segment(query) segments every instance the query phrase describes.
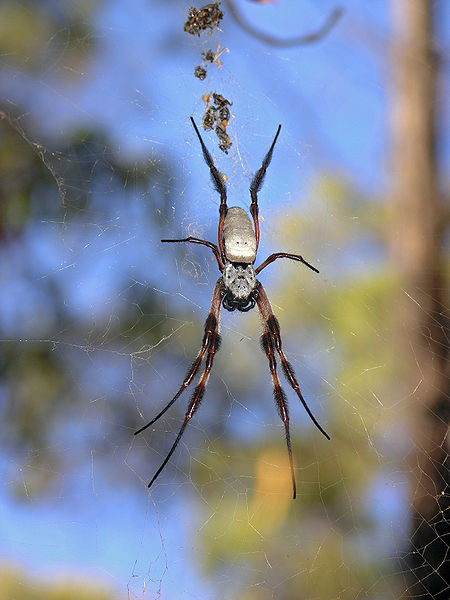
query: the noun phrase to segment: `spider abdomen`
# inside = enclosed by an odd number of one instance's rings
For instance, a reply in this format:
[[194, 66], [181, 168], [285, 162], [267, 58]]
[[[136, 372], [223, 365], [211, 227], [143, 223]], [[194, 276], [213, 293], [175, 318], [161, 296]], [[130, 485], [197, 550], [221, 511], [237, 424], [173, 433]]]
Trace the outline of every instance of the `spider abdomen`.
[[231, 262], [249, 264], [255, 262], [257, 246], [255, 234], [249, 217], [245, 211], [239, 207], [230, 207], [224, 219], [223, 234], [226, 258]]

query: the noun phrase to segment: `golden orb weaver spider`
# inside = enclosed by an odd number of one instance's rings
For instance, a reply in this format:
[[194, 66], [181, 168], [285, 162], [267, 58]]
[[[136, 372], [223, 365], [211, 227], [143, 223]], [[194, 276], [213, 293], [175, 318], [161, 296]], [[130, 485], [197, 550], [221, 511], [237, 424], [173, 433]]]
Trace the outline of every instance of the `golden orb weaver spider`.
[[169, 402], [152, 420], [134, 433], [139, 434], [152, 425], [171, 407], [193, 380], [206, 354], [204, 370], [190, 400], [182, 425], [170, 450], [148, 485], [150, 488], [172, 456], [189, 422], [201, 403], [212, 367], [214, 357], [220, 345], [219, 320], [221, 306], [230, 311], [238, 310], [246, 313], [257, 305], [261, 317], [263, 330], [261, 344], [269, 363], [276, 404], [284, 426], [290, 466], [294, 500], [297, 494], [290, 435], [287, 401], [278, 376], [275, 353], [279, 356], [283, 372], [288, 382], [297, 395], [312, 421], [329, 441], [329, 436], [315, 418], [304, 399], [294, 372], [283, 351], [279, 325], [263, 287], [256, 277], [267, 266], [279, 258], [288, 258], [302, 263], [317, 273], [317, 269], [297, 254], [279, 252], [272, 254], [258, 267], [254, 268], [259, 243], [258, 196], [281, 129], [280, 125], [259, 170], [255, 174], [250, 185], [250, 208], [254, 229], [246, 212], [239, 207], [227, 207], [226, 186], [205, 145], [193, 118], [192, 123], [200, 142], [205, 161], [209, 168], [214, 186], [220, 197], [218, 232], [218, 245], [192, 236], [182, 239], [160, 240], [165, 243], [176, 243], [185, 242], [199, 244], [209, 247], [213, 252], [221, 275], [214, 287], [210, 311], [205, 323], [202, 345], [179, 390]]

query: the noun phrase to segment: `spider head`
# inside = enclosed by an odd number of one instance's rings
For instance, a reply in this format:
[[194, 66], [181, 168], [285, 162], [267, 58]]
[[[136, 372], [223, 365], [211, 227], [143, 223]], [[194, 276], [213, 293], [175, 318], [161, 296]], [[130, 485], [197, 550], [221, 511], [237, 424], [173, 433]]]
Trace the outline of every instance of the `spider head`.
[[257, 284], [256, 275], [252, 265], [243, 263], [226, 262], [224, 266], [223, 277], [223, 294], [222, 303], [224, 308], [229, 311], [238, 310], [242, 312], [246, 312], [254, 308], [256, 302], [257, 294], [256, 288]]
[[244, 300], [239, 300], [233, 297], [229, 292], [225, 292], [222, 301], [223, 307], [227, 310], [231, 312], [235, 310], [238, 310], [242, 312], [246, 312], [254, 308], [256, 303], [256, 293], [252, 293], [249, 297]]

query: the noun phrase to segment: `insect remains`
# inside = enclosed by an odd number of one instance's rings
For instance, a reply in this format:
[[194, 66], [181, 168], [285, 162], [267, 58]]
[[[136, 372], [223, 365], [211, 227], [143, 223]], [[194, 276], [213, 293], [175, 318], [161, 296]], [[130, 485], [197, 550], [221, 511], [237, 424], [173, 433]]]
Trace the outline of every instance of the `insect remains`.
[[190, 34], [199, 36], [205, 30], [209, 29], [211, 33], [219, 24], [223, 17], [223, 13], [220, 9], [220, 2], [214, 2], [197, 9], [194, 6], [189, 8], [188, 18], [184, 25], [184, 31]]

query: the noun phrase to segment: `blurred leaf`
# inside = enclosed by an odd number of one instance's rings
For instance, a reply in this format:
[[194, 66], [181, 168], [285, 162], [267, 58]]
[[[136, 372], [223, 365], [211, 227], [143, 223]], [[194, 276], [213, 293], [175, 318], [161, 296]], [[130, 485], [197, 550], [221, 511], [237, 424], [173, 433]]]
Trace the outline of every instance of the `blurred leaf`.
[[46, 68], [51, 64], [63, 66], [58, 73], [66, 78], [81, 75], [79, 70], [84, 60], [89, 57], [93, 44], [93, 38], [88, 27], [89, 17], [97, 2], [93, 0], [86, 0], [79, 2], [61, 1], [57, 3], [42, 1], [37, 3], [32, 0], [25, 0], [19, 3], [9, 0], [4, 0], [0, 5], [0, 53], [4, 61], [33, 73]]
[[87, 600], [112, 600], [117, 597], [112, 592], [105, 589], [106, 586], [100, 583], [97, 584], [93, 581], [80, 581], [81, 577], [77, 577], [77, 581], [53, 582], [43, 582], [34, 577], [32, 578], [17, 569], [5, 567], [0, 568], [0, 600], [44, 600]]

